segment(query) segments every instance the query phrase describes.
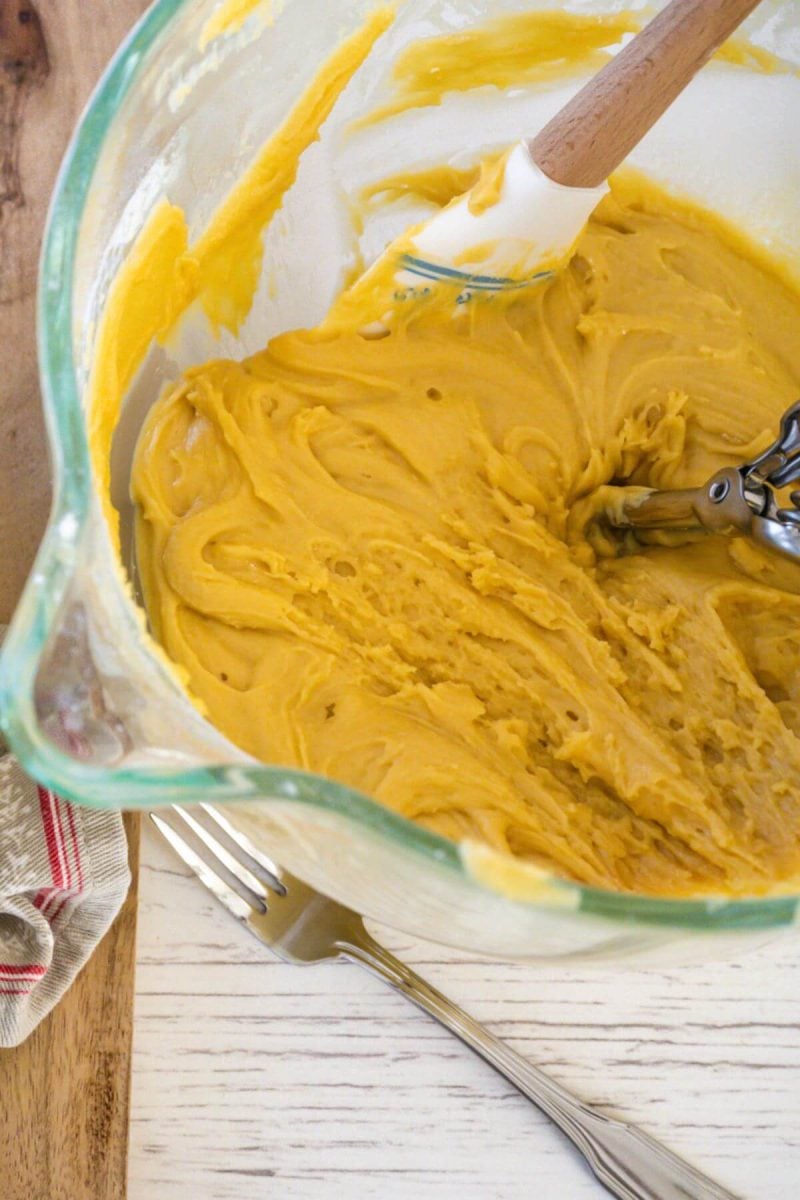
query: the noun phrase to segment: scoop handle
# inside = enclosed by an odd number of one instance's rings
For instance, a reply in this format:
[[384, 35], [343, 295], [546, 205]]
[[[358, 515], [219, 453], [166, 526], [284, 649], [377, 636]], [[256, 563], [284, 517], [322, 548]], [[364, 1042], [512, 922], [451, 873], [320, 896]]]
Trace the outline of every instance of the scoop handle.
[[552, 181], [571, 187], [598, 187], [618, 167], [712, 55], [757, 5], [760, 0], [673, 0], [603, 68], [528, 144], [533, 160]]

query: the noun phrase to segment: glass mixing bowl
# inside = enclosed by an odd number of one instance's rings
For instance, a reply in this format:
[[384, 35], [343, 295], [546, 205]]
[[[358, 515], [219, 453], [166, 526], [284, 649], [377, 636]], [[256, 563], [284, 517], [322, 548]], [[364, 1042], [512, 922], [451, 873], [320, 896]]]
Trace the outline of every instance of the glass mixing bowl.
[[[87, 444], [86, 394], [98, 326], [116, 271], [155, 204], [165, 195], [185, 209], [193, 233], [200, 229], [342, 37], [355, 29], [374, 5], [374, 0], [332, 6], [328, 0], [266, 0], [254, 6], [240, 27], [215, 37], [209, 22], [226, 7], [217, 0], [158, 0], [119, 50], [86, 111], [64, 163], [54, 198], [42, 259], [39, 307], [40, 365], [55, 481], [52, 519], [1, 656], [0, 695], [3, 728], [24, 766], [46, 785], [87, 806], [144, 809], [176, 803], [238, 804], [237, 820], [293, 871], [336, 899], [407, 932], [494, 956], [679, 959], [733, 952], [796, 923], [798, 897], [680, 902], [602, 892], [530, 870], [505, 878], [480, 852], [431, 834], [350, 789], [320, 777], [256, 762], [228, 742], [193, 707], [164, 658], [148, 638], [141, 610], [118, 562], [94, 486]], [[723, 94], [736, 135], [726, 137], [707, 94], [686, 97], [649, 140], [641, 164], [742, 219], [750, 213], [751, 232], [791, 257], [795, 198], [788, 185], [799, 156], [787, 144], [779, 95], [753, 94], [775, 86], [768, 74], [747, 85], [732, 65], [718, 64], [703, 85]], [[187, 365], [223, 353], [251, 353], [276, 331], [320, 319], [341, 279], [342, 251], [334, 236], [335, 215], [323, 196], [312, 214], [289, 196], [276, 227], [283, 249], [266, 240], [272, 274], [238, 340], [191, 322], [174, 345], [152, 348], [127, 397], [112, 450], [112, 498], [121, 515], [122, 556], [131, 563], [131, 507], [127, 486], [132, 450], [144, 413], [163, 385]], [[407, 0], [390, 36], [395, 45], [480, 16], [483, 8], [467, 0]], [[796, 4], [763, 4], [750, 35], [795, 63], [800, 62], [800, 11]], [[385, 55], [378, 51], [343, 96], [345, 117], [368, 107], [384, 85]], [[320, 143], [309, 151], [309, 172], [329, 169], [328, 126]], [[541, 120], [564, 98], [552, 89], [545, 94]], [[752, 173], [735, 172], [745, 152], [758, 158]], [[522, 134], [511, 115], [504, 138]], [[696, 132], [712, 124], [712, 147]], [[624, 5], [604, 3], [597, 10], [619, 11]], [[696, 118], [699, 103], [706, 109], [706, 124]]]

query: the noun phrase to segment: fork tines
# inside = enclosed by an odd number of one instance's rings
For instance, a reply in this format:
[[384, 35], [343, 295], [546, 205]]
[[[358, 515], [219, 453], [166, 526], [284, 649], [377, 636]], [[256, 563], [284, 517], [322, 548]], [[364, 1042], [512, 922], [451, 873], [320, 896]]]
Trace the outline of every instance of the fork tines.
[[150, 813], [151, 819], [174, 850], [222, 904], [240, 920], [246, 921], [256, 913], [266, 913], [270, 895], [284, 895], [285, 888], [280, 879], [280, 869], [211, 806], [203, 804], [200, 809], [207, 819], [205, 823], [184, 809], [174, 807], [163, 814]]

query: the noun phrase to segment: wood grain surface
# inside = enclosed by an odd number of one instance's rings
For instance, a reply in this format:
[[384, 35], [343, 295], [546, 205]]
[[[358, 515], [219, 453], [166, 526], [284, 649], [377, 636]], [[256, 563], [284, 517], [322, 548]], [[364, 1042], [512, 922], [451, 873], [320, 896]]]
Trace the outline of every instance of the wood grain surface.
[[[0, 407], [0, 542], [4, 552], [0, 575], [0, 623], [9, 619], [35, 553], [50, 503], [49, 475], [38, 391], [34, 325], [37, 260], [46, 210], [59, 162], [73, 126], [101, 70], [125, 33], [146, 7], [146, 0], [38, 0], [0, 0]], [[121, 915], [65, 999], [20, 1050], [0, 1052], [0, 1197], [4, 1200], [121, 1200], [125, 1193], [136, 907], [135, 884]], [[138, 843], [138, 820], [126, 821], [134, 869]]]
[[126, 32], [148, 5], [145, 0], [0, 0], [0, 356], [0, 544], [3, 548], [3, 564], [0, 573], [0, 623], [8, 620], [29, 570], [46, 521], [50, 500], [47, 456], [39, 399], [35, 344], [35, 303], [38, 256], [45, 217], [58, 166], [72, 129], [102, 69]]
[[[546, 1118], [445, 1030], [360, 968], [344, 962], [297, 968], [280, 962], [213, 900], [146, 822], [143, 831], [132, 1106], [129, 1200], [608, 1200], [605, 1192]], [[794, 932], [742, 960], [651, 971], [560, 963], [540, 967], [487, 961], [376, 929], [403, 959], [551, 1075], [603, 1110], [636, 1123], [726, 1185], [740, 1200], [796, 1200], [800, 1192], [800, 1021], [800, 940]]]
[[[117, 920], [62, 1002], [20, 1048], [0, 1052], [0, 1193], [2, 1200], [123, 1200], [126, 1192], [136, 921], [136, 889], [134, 885]], [[138, 819], [126, 815], [131, 871], [138, 877]]]

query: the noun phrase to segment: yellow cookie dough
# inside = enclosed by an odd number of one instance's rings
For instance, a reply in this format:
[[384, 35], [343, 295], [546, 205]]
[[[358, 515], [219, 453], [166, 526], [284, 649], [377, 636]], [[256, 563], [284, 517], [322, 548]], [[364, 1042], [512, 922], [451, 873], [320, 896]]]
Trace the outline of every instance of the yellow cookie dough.
[[381, 341], [331, 327], [285, 334], [246, 362], [219, 361], [197, 368], [152, 409], [141, 437], [134, 474], [140, 572], [155, 633], [215, 722], [232, 740], [259, 758], [328, 775], [453, 839], [468, 837], [593, 885], [660, 895], [759, 894], [800, 872], [800, 569], [765, 557], [741, 540], [708, 539], [681, 547], [648, 546], [618, 557], [597, 558], [580, 515], [597, 489], [610, 483], [678, 487], [698, 484], [720, 465], [740, 462], [775, 436], [779, 415], [800, 393], [800, 296], [721, 224], [637, 182], [622, 183], [597, 211], [566, 270], [510, 304], [477, 303], [460, 319], [416, 308]]
[[[98, 331], [89, 390], [89, 445], [97, 488], [113, 538], [118, 543], [118, 515], [110, 500], [110, 463], [112, 439], [126, 392], [154, 340], [165, 343], [192, 305], [198, 302], [216, 333], [224, 328], [236, 333], [252, 306], [262, 264], [264, 232], [296, 179], [302, 154], [317, 140], [340, 95], [395, 18], [392, 9], [378, 7], [357, 30], [337, 47], [307, 89], [194, 242], [190, 242], [188, 223], [182, 210], [164, 198], [156, 205], [113, 282]], [[216, 14], [222, 22], [244, 20], [255, 5], [248, 0], [229, 0]]]

